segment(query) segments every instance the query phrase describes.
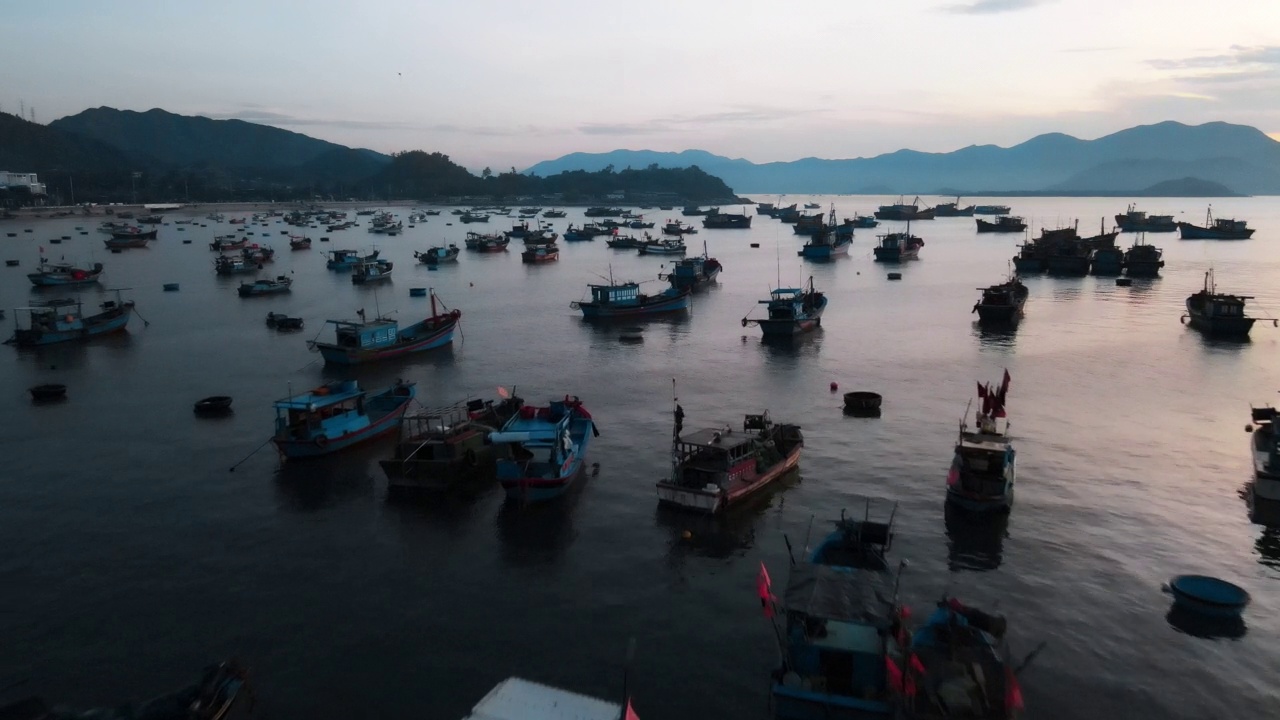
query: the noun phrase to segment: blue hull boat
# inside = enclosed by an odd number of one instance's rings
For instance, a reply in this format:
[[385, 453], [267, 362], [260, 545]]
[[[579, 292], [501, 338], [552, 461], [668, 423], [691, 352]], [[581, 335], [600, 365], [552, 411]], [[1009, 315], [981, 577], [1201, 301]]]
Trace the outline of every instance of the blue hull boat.
[[98, 282], [104, 268], [102, 263], [96, 263], [89, 269], [78, 268], [66, 263], [49, 263], [42, 256], [37, 272], [28, 274], [29, 279], [36, 287], [72, 287], [89, 285]]
[[325, 265], [328, 269], [336, 271], [349, 271], [359, 265], [369, 262], [376, 262], [379, 256], [379, 251], [375, 250], [367, 255], [361, 255], [359, 251], [353, 250], [333, 250], [328, 253], [329, 257]]
[[822, 293], [815, 290], [812, 276], [807, 289], [795, 288], [779, 288], [771, 291], [769, 300], [762, 300], [758, 303], [767, 306], [767, 317], [756, 319], [745, 316], [741, 321], [743, 328], [754, 323], [761, 328], [763, 337], [772, 339], [789, 338], [814, 330], [821, 325], [821, 318], [829, 299]]
[[428, 318], [401, 328], [397, 320], [390, 318], [376, 318], [372, 321], [327, 320], [335, 327], [334, 342], [312, 341], [308, 343], [309, 349], [319, 351], [327, 364], [340, 365], [355, 365], [398, 358], [410, 354], [439, 348], [451, 344], [461, 316], [461, 310], [437, 312], [437, 296], [431, 291], [432, 314]]
[[852, 236], [843, 237], [837, 236], [829, 240], [824, 235], [820, 234], [814, 236], [813, 240], [802, 247], [798, 254], [805, 259], [818, 262], [826, 262], [841, 256], [847, 256], [852, 242]]
[[28, 327], [16, 327], [13, 336], [5, 343], [26, 347], [47, 345], [73, 341], [79, 341], [124, 330], [134, 307], [133, 301], [121, 301], [117, 290], [117, 300], [100, 303], [102, 312], [88, 316], [83, 315], [82, 302], [72, 299], [55, 299], [16, 310], [28, 314]]
[[651, 295], [640, 293], [638, 283], [629, 282], [589, 286], [592, 294], [591, 301], [576, 301], [570, 304], [572, 308], [579, 309], [586, 320], [627, 318], [683, 311], [689, 308], [692, 290], [688, 287], [680, 288], [669, 288], [659, 293]]
[[1251, 598], [1248, 592], [1235, 584], [1216, 578], [1198, 575], [1181, 575], [1171, 581], [1169, 587], [1176, 604], [1204, 615], [1215, 617], [1238, 617], [1250, 603]]
[[977, 720], [1010, 720], [1018, 716], [1023, 708], [1022, 692], [1012, 666], [1002, 645], [1007, 626], [1006, 618], [964, 605], [954, 598], [944, 598], [922, 627], [912, 633], [904, 666], [897, 671], [902, 677], [893, 681], [899, 696], [899, 717], [903, 720], [943, 720], [947, 718], [971, 718]]
[[525, 503], [546, 501], [564, 494], [581, 473], [584, 460], [591, 438], [598, 433], [590, 414], [577, 398], [566, 398], [562, 401], [554, 401], [543, 407], [526, 406], [504, 424], [503, 429], [490, 435], [490, 443], [510, 445], [511, 455], [497, 461], [496, 475], [508, 498]]
[[318, 387], [305, 393], [276, 401], [274, 405], [277, 414], [275, 434], [272, 439], [281, 455], [288, 460], [318, 457], [340, 451], [398, 429], [403, 415], [416, 393], [415, 383], [400, 382], [376, 394], [368, 394], [354, 381], [336, 381]]

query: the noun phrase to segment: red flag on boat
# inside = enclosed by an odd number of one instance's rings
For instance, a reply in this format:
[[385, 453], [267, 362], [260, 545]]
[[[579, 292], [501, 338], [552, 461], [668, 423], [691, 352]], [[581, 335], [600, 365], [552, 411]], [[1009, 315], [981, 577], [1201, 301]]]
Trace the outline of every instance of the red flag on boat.
[[771, 587], [771, 581], [765, 565], [762, 560], [760, 564], [760, 569], [757, 580], [757, 594], [760, 599], [764, 614], [767, 618], [773, 618], [773, 613]]
[[902, 671], [896, 663], [890, 656], [886, 655], [885, 658], [887, 681], [891, 691], [898, 694], [902, 694], [904, 690], [904, 680]]
[[980, 381], [977, 384], [977, 391], [978, 397], [985, 400], [986, 396], [986, 390], [984, 385]]
[[627, 698], [624, 716], [624, 720], [639, 720], [638, 716], [633, 709], [629, 698]]
[[1005, 707], [1007, 712], [1018, 711], [1024, 709], [1024, 703], [1021, 689], [1013, 670], [1007, 670], [1005, 700]]
[[509, 399], [511, 394], [507, 391], [505, 387], [499, 386], [497, 389], [497, 393], [501, 398], [505, 399]]

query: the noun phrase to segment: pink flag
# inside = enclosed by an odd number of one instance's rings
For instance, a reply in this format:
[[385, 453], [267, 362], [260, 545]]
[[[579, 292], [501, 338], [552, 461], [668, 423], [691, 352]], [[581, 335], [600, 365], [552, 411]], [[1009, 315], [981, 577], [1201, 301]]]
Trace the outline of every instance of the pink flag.
[[885, 660], [888, 685], [892, 692], [900, 694], [904, 692], [904, 681], [902, 671], [892, 658], [886, 655]]
[[1008, 670], [1006, 680], [1005, 704], [1006, 712], [1024, 710], [1024, 703], [1021, 688], [1012, 670]]
[[624, 716], [624, 720], [639, 720], [638, 716], [633, 709], [629, 698], [628, 697], [626, 704], [625, 712]]
[[501, 398], [505, 399], [509, 399], [510, 395], [506, 388], [499, 386], [497, 389], [497, 393]]
[[757, 593], [760, 599], [765, 616], [771, 618], [773, 617], [773, 610], [771, 602], [771, 581], [765, 565], [762, 560], [760, 564], [760, 569], [757, 580]]

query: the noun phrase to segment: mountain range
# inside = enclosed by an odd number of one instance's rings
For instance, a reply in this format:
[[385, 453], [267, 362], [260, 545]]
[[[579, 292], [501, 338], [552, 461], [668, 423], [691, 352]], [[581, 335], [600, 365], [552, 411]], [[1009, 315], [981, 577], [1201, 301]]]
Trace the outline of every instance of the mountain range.
[[806, 158], [789, 162], [758, 163], [697, 150], [670, 152], [619, 150], [603, 153], [574, 153], [534, 165], [524, 172], [541, 176], [571, 170], [597, 170], [607, 167], [697, 167], [724, 180], [735, 192], [751, 194], [824, 193], [873, 194], [998, 194], [1009, 191], [1078, 194], [1093, 192], [1138, 194], [1155, 185], [1188, 178], [1201, 182], [1198, 187], [1209, 188], [1214, 183], [1244, 194], [1280, 194], [1280, 143], [1253, 127], [1217, 122], [1193, 126], [1171, 121], [1126, 129], [1091, 141], [1056, 133], [1041, 135], [1007, 149], [992, 145], [971, 146], [943, 154], [904, 150], [868, 158], [838, 159]]

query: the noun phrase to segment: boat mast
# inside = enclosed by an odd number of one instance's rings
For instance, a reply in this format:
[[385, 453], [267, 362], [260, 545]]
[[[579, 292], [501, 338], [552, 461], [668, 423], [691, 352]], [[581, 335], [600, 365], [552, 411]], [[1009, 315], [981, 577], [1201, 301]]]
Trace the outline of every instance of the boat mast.
[[437, 313], [436, 306], [436, 298], [433, 288], [429, 288], [429, 292], [431, 304], [432, 318], [436, 317]]

